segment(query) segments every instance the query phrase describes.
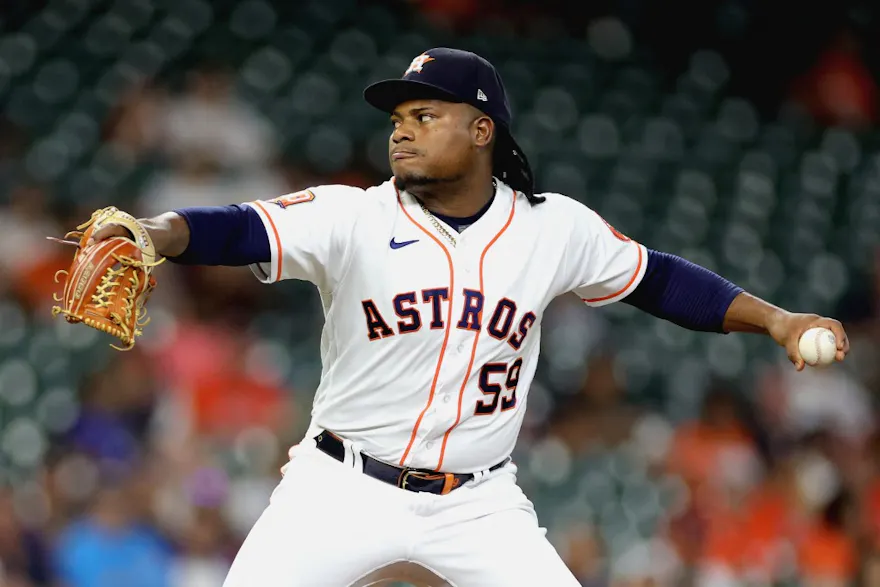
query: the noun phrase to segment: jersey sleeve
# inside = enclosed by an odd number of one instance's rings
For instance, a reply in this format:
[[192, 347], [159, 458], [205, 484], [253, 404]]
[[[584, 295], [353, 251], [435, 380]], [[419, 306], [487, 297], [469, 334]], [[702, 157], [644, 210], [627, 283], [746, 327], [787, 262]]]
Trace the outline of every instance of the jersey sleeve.
[[326, 185], [303, 190], [267, 200], [257, 200], [245, 204], [256, 210], [265, 227], [271, 251], [271, 262], [250, 265], [251, 269], [261, 282], [270, 283], [288, 279], [309, 281], [324, 290], [330, 291], [341, 277], [350, 255], [352, 236], [358, 213], [364, 200], [364, 191], [350, 186]]
[[595, 211], [575, 200], [562, 196], [565, 203], [559, 211], [565, 216], [558, 222], [568, 228], [566, 252], [562, 269], [563, 273], [564, 291], [572, 291], [590, 306], [601, 306], [622, 300], [638, 286], [645, 273], [647, 262], [647, 251], [644, 246], [628, 237], [609, 224]]

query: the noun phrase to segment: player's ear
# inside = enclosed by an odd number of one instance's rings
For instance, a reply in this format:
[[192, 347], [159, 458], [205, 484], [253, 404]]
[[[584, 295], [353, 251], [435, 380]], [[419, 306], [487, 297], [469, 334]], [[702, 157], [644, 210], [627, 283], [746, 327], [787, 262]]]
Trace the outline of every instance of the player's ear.
[[494, 133], [495, 132], [494, 123], [488, 116], [480, 116], [473, 121], [472, 128], [473, 138], [476, 146], [479, 148], [485, 147], [491, 144]]

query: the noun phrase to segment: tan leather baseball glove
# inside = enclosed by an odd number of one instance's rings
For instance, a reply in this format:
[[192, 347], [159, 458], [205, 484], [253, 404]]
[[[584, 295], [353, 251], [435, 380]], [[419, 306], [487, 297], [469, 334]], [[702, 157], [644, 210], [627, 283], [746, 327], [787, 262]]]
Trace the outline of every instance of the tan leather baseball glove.
[[[152, 271], [165, 259], [159, 259], [153, 242], [147, 231], [133, 216], [114, 207], [107, 207], [94, 212], [90, 220], [68, 233], [64, 239], [50, 239], [77, 247], [71, 266], [66, 270], [59, 270], [54, 277], [57, 284], [63, 275], [63, 291], [61, 295], [55, 294], [53, 299], [63, 305], [52, 307], [53, 316], [62, 315], [69, 323], [82, 323], [118, 338], [124, 346], [110, 345], [117, 350], [129, 350], [134, 346], [136, 338], [142, 334], [142, 329], [149, 321], [146, 315], [146, 303], [156, 284]], [[89, 239], [95, 232], [108, 224], [123, 225], [131, 234], [131, 238], [119, 236], [91, 243]]]

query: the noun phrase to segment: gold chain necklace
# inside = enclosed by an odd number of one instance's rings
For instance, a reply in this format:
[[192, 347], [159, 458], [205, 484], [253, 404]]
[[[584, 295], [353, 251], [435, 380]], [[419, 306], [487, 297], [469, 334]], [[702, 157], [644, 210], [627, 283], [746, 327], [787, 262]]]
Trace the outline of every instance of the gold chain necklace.
[[419, 204], [422, 210], [428, 218], [437, 231], [443, 236], [451, 243], [453, 247], [457, 247], [456, 239], [444, 228], [430, 211], [419, 201]]
[[[422, 203], [418, 198], [415, 198], [422, 210], [436, 230], [450, 242], [454, 248], [457, 246], [456, 240], [439, 222], [435, 217]], [[494, 178], [492, 180], [493, 187], [497, 192], [497, 184]]]

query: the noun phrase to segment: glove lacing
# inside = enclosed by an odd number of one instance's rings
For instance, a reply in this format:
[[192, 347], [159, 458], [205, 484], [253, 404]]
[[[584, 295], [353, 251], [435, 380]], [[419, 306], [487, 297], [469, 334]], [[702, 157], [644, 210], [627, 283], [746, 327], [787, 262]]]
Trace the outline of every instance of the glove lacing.
[[[140, 272], [135, 271], [128, 278], [129, 286], [122, 289], [125, 294], [122, 300], [124, 316], [120, 316], [118, 312], [109, 312], [109, 318], [117, 327], [118, 332], [114, 332], [105, 325], [97, 323], [89, 324], [104, 331], [117, 336], [127, 343], [127, 347], [121, 347], [111, 344], [112, 348], [119, 350], [130, 350], [134, 345], [135, 337], [142, 335], [142, 328], [148, 324], [150, 320], [142, 299], [136, 310], [137, 295], [141, 285]], [[112, 253], [111, 256], [121, 265], [117, 270], [109, 266], [91, 297], [92, 302], [98, 309], [109, 308], [112, 304], [112, 297], [120, 283], [119, 279], [131, 266], [144, 272], [157, 266], [165, 261], [164, 257], [153, 263], [146, 263], [127, 256]], [[72, 312], [57, 306], [52, 309], [53, 316], [60, 314], [72, 316]], [[129, 329], [128, 323], [132, 320], [132, 312], [136, 312], [134, 333]], [[57, 283], [59, 275], [68, 274], [67, 270], [59, 270], [54, 276]], [[57, 292], [53, 295], [54, 301], [62, 302], [64, 298], [59, 298]], [[85, 323], [92, 323], [90, 319], [85, 319]]]

